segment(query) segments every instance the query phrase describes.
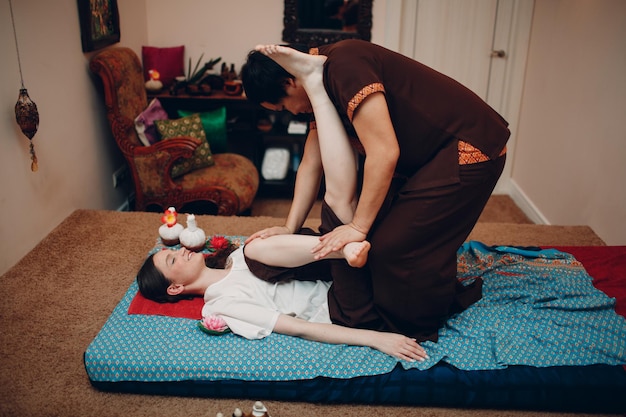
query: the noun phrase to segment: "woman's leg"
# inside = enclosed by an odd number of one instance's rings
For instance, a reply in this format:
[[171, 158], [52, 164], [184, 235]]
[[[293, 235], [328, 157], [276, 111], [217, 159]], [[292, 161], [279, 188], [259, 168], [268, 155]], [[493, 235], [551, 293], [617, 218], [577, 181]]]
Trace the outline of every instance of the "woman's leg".
[[[252, 241], [245, 246], [245, 251], [246, 257], [265, 264], [278, 267], [293, 268], [302, 266], [316, 261], [310, 250], [320, 241], [317, 236], [298, 235], [276, 235], [263, 239], [256, 239]], [[360, 268], [365, 265], [370, 247], [369, 241], [352, 242], [344, 246], [343, 250], [331, 253], [328, 257], [330, 259], [344, 259], [352, 267]]]
[[347, 134], [338, 114], [323, 85], [323, 67], [326, 57], [317, 55], [311, 55], [286, 47], [275, 45], [258, 46], [255, 48], [270, 57], [296, 78], [302, 85], [308, 96], [316, 119], [317, 133], [325, 179], [325, 194], [324, 199], [343, 223], [348, 224], [352, 219], [356, 204], [357, 163], [355, 153], [350, 144]]
[[[289, 48], [269, 45], [256, 48], [273, 59], [301, 82], [310, 100], [316, 120], [318, 141], [325, 178], [326, 190], [322, 207], [320, 233], [325, 234], [340, 226], [351, 222], [357, 201], [356, 196], [357, 170], [356, 156], [349, 142], [346, 132], [335, 107], [328, 96], [323, 84], [323, 67], [326, 57], [304, 54]], [[329, 265], [328, 270], [333, 282], [328, 294], [329, 313], [333, 322], [344, 326], [383, 330], [382, 322], [372, 302], [373, 298], [369, 268], [355, 268], [344, 262], [331, 261], [327, 263], [322, 261], [308, 266], [321, 265]], [[358, 263], [365, 263], [369, 249], [369, 243], [366, 251], [363, 247]], [[283, 271], [279, 279], [287, 278]], [[344, 250], [349, 248], [350, 244], [345, 246]], [[289, 274], [299, 272], [291, 270]]]

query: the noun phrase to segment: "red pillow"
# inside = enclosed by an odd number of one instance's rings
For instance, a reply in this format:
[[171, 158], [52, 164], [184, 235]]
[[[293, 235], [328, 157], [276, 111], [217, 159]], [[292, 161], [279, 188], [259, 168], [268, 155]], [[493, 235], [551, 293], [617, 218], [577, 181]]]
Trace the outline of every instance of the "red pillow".
[[138, 291], [131, 302], [128, 311], [129, 315], [139, 314], [142, 315], [158, 315], [172, 317], [185, 318], [199, 320], [202, 318], [202, 309], [204, 305], [204, 301], [203, 297], [198, 297], [188, 300], [181, 300], [175, 303], [160, 303], [147, 299]]
[[169, 47], [163, 48], [158, 47], [142, 46], [142, 56], [144, 75], [145, 81], [149, 80], [148, 70], [155, 69], [160, 73], [160, 79], [164, 86], [168, 86], [172, 84], [176, 76], [184, 76], [184, 46]]

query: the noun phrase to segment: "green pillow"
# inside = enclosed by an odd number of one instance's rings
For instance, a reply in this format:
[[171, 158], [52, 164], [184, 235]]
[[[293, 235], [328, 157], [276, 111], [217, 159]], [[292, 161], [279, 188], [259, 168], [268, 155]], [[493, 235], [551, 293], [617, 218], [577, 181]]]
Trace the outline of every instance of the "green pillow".
[[[223, 106], [211, 111], [199, 113], [206, 136], [214, 153], [223, 153], [227, 151], [226, 115], [226, 107]], [[177, 111], [179, 117], [184, 117], [192, 115], [197, 112], [182, 110]]]
[[156, 120], [155, 124], [162, 140], [184, 136], [196, 138], [202, 141], [200, 145], [195, 150], [191, 158], [182, 158], [172, 166], [172, 179], [196, 169], [208, 166], [214, 165], [213, 157], [199, 116], [197, 113], [189, 116], [174, 120]]

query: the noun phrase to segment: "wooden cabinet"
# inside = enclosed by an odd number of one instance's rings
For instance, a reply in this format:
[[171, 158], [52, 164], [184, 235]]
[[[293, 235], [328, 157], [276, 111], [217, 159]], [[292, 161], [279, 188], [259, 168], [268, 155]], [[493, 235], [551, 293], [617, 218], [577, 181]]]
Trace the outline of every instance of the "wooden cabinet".
[[[204, 112], [217, 109], [223, 106], [226, 108], [227, 146], [227, 151], [243, 155], [251, 159], [259, 171], [261, 183], [257, 195], [265, 197], [287, 197], [292, 196], [295, 178], [295, 173], [302, 155], [306, 134], [289, 134], [287, 130], [289, 124], [294, 117], [287, 113], [273, 113], [248, 101], [242, 96], [233, 96], [227, 95], [222, 92], [214, 92], [209, 96], [180, 94], [174, 95], [165, 92], [157, 94], [149, 94], [148, 99], [158, 98], [171, 119], [179, 117], [177, 111], [182, 110], [198, 112]], [[289, 166], [286, 177], [280, 180], [266, 180], [262, 174], [262, 164], [266, 149], [273, 147], [283, 148], [289, 151]], [[262, 130], [258, 127], [267, 128]]]

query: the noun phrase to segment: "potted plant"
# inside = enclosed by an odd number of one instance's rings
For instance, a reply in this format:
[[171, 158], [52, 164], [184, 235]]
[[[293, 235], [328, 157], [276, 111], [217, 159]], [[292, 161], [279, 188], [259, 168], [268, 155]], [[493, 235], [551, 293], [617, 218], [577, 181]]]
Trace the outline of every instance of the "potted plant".
[[220, 77], [210, 73], [213, 69], [214, 65], [221, 61], [221, 57], [208, 60], [201, 68], [200, 66], [204, 53], [198, 59], [192, 73], [191, 68], [191, 58], [189, 58], [188, 71], [186, 79], [182, 80], [177, 79], [170, 91], [172, 95], [175, 95], [182, 91], [184, 91], [191, 95], [210, 95], [212, 90], [216, 88], [221, 89], [222, 86], [215, 86], [216, 79], [222, 80]]

